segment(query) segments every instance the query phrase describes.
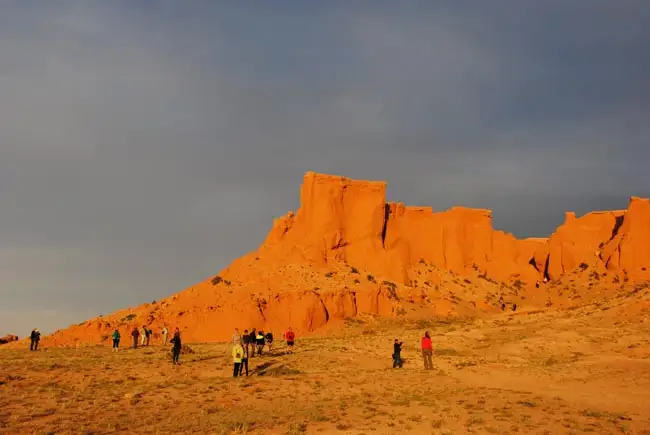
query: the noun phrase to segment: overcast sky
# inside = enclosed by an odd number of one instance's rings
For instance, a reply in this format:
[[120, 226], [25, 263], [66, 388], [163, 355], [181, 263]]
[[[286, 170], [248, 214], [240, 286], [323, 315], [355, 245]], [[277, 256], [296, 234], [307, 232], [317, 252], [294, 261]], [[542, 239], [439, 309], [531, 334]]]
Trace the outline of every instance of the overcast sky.
[[650, 195], [650, 3], [626, 1], [487, 1], [463, 2], [405, 1], [278, 1], [42, 1], [8, 0], [0, 2], [0, 334], [11, 332], [24, 336], [35, 326], [46, 332], [121, 308], [161, 298], [216, 273], [235, 258], [258, 247], [276, 217], [298, 207], [301, 178], [306, 170], [388, 181], [388, 199], [442, 210], [455, 204], [494, 209], [494, 225], [520, 236], [546, 236], [562, 221], [565, 209], [583, 213], [592, 209], [625, 208], [630, 195]]

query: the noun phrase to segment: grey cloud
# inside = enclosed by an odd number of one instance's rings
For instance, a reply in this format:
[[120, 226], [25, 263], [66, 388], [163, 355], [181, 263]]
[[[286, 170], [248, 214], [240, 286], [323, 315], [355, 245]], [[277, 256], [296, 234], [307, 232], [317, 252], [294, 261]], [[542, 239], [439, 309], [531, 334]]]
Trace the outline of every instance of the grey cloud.
[[628, 194], [648, 195], [649, 94], [644, 82], [650, 38], [646, 25], [649, 7], [612, 8], [602, 1], [585, 10], [578, 2], [516, 6], [510, 2], [478, 3], [473, 8], [436, 7], [430, 2], [413, 2], [401, 7], [377, 1], [372, 11], [368, 5], [340, 3], [328, 8], [282, 4], [268, 10], [210, 2], [172, 3], [156, 6], [128, 3], [53, 2], [39, 10], [18, 2], [0, 5], [0, 57], [11, 61], [0, 63], [0, 217], [2, 270], [0, 329], [22, 334], [36, 322], [46, 331], [83, 318], [163, 297], [218, 271], [234, 258], [258, 247], [275, 217], [297, 207], [301, 174], [310, 169], [358, 178], [388, 180], [388, 199], [443, 209], [453, 205], [493, 208], [496, 226], [523, 236], [548, 234], [562, 221], [565, 208], [583, 212], [593, 209], [626, 207]]

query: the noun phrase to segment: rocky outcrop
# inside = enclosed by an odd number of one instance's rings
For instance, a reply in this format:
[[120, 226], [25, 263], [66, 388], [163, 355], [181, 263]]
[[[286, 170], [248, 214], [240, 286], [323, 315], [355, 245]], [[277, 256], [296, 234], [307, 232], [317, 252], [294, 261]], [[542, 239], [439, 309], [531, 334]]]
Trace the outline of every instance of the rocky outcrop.
[[599, 259], [601, 247], [615, 236], [623, 221], [626, 211], [605, 211], [589, 213], [579, 218], [572, 212], [566, 212], [565, 221], [549, 239], [547, 243], [539, 246], [533, 254], [534, 264], [543, 277], [554, 280], [558, 279], [564, 274], [576, 268], [581, 264], [594, 264]]
[[5, 344], [12, 343], [10, 342], [18, 341], [18, 336], [12, 334], [8, 334], [0, 338], [0, 345]]
[[645, 272], [650, 265], [650, 200], [646, 198], [631, 197], [627, 212], [621, 217], [622, 222], [613, 229], [611, 238], [603, 247], [600, 257], [608, 270], [617, 270], [621, 269], [634, 274]]
[[278, 333], [291, 325], [299, 335], [310, 334], [341, 321], [358, 316], [406, 316], [412, 313], [425, 316], [472, 315], [499, 310], [503, 302], [527, 302], [525, 291], [535, 292], [535, 283], [546, 277], [554, 281], [586, 265], [617, 273], [624, 269], [626, 280], [646, 272], [650, 262], [650, 204], [647, 199], [632, 198], [628, 211], [593, 212], [580, 217], [568, 211], [564, 223], [548, 238], [517, 239], [511, 234], [493, 229], [491, 210], [457, 207], [437, 213], [431, 207], [415, 207], [386, 201], [386, 183], [351, 180], [343, 177], [307, 172], [300, 191], [301, 208], [275, 220], [269, 234], [259, 249], [236, 260], [220, 273], [156, 303], [122, 311], [59, 331], [43, 339], [43, 345], [76, 345], [86, 343], [108, 342], [112, 330], [117, 327], [126, 338], [133, 327], [147, 325], [157, 331], [164, 325], [181, 328], [186, 341], [228, 340], [234, 328], [255, 328]]

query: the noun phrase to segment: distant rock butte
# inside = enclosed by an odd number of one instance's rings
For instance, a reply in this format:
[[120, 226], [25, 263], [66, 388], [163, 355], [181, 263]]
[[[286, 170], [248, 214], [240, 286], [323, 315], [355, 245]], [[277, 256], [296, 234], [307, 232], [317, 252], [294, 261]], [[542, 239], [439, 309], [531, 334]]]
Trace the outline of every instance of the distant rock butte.
[[558, 280], [571, 271], [585, 267], [634, 280], [648, 279], [650, 262], [650, 203], [648, 199], [632, 197], [628, 210], [593, 212], [579, 218], [572, 212], [566, 213], [565, 222], [548, 238], [517, 239], [511, 234], [493, 229], [491, 210], [457, 207], [437, 213], [429, 207], [414, 207], [386, 201], [386, 182], [351, 180], [343, 177], [307, 172], [304, 177], [299, 210], [276, 219], [266, 239], [257, 251], [236, 260], [219, 274], [163, 300], [85, 322], [43, 338], [43, 346], [107, 342], [114, 327], [121, 329], [124, 346], [130, 341], [129, 333], [134, 325], [150, 325], [157, 333], [164, 323], [171, 329], [179, 325], [187, 341], [228, 340], [234, 327], [271, 329], [277, 337], [290, 325], [301, 335], [339, 326], [344, 320], [365, 315], [398, 316], [473, 315], [499, 310], [502, 302], [532, 303], [525, 297], [540, 291], [534, 284], [545, 279]]

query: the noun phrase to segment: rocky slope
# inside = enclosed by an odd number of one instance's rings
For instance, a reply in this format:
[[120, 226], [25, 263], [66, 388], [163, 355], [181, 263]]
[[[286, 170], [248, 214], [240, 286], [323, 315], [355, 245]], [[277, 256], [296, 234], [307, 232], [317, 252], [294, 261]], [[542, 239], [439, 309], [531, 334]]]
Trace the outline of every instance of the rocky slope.
[[[234, 327], [271, 329], [277, 334], [290, 325], [301, 335], [336, 327], [346, 320], [359, 316], [429, 317], [434, 316], [481, 316], [500, 310], [503, 303], [524, 306], [548, 306], [568, 276], [587, 286], [598, 274], [598, 288], [603, 290], [623, 283], [650, 280], [650, 200], [632, 197], [628, 210], [589, 213], [579, 218], [568, 212], [565, 221], [548, 239], [516, 239], [513, 235], [493, 229], [491, 210], [458, 208], [436, 213], [430, 208], [385, 202], [386, 184], [308, 172], [304, 177], [299, 210], [276, 219], [267, 238], [257, 251], [236, 260], [222, 272], [168, 298], [76, 325], [43, 338], [43, 346], [107, 342], [113, 328], [120, 328], [125, 341], [134, 325], [150, 325], [156, 332], [164, 325], [181, 328], [186, 341], [211, 341], [228, 339]], [[581, 296], [589, 297], [588, 289], [580, 288]]]

